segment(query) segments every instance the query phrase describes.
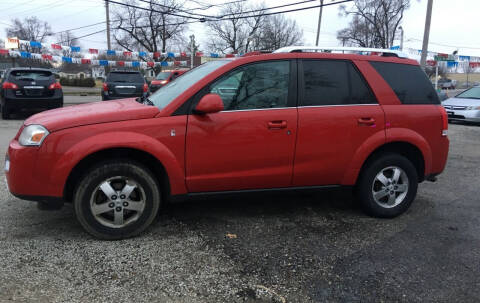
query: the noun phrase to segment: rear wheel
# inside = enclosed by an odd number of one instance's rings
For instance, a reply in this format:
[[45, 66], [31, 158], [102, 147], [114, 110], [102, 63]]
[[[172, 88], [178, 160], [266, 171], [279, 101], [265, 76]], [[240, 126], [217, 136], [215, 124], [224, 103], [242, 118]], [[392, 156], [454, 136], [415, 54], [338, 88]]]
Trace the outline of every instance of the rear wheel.
[[398, 154], [388, 153], [370, 161], [363, 170], [356, 185], [356, 193], [359, 200], [364, 211], [368, 214], [375, 217], [390, 218], [400, 215], [408, 209], [415, 198], [418, 186], [418, 177], [417, 172], [413, 164], [406, 158]]
[[74, 196], [74, 205], [77, 219], [87, 232], [100, 239], [112, 240], [126, 238], [134, 236], [146, 229], [153, 221], [157, 214], [160, 204], [160, 196], [159, 187], [150, 171], [138, 163], [123, 161], [112, 161], [103, 163], [91, 169], [81, 180]]

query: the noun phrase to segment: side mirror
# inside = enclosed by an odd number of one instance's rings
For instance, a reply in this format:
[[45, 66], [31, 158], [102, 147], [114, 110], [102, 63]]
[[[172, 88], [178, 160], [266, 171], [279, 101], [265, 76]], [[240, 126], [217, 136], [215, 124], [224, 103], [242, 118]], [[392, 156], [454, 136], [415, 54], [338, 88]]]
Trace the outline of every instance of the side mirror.
[[219, 95], [210, 93], [202, 97], [201, 99], [195, 108], [194, 113], [199, 114], [201, 114], [216, 113], [221, 111], [225, 109], [224, 108], [223, 102], [220, 96]]

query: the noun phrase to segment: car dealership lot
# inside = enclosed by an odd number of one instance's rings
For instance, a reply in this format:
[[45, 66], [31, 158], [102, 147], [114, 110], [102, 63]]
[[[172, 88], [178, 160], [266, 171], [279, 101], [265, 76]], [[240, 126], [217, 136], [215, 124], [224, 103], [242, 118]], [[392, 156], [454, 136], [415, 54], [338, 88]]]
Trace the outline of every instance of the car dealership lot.
[[[395, 219], [383, 220], [366, 217], [355, 205], [349, 192], [333, 191], [319, 193], [279, 194], [201, 199], [165, 207], [155, 224], [137, 238], [113, 242], [98, 241], [85, 233], [75, 219], [72, 207], [68, 205], [61, 210], [48, 212], [38, 210], [34, 203], [17, 199], [8, 193], [4, 183], [0, 184], [0, 301], [104, 301], [239, 302], [250, 301], [271, 302], [342, 301], [474, 301], [480, 297], [480, 199], [480, 126], [450, 124], [451, 147], [447, 168], [436, 183], [427, 182], [420, 185], [417, 199], [407, 213]], [[4, 155], [9, 141], [24, 121], [14, 120], [0, 121], [0, 152]]]

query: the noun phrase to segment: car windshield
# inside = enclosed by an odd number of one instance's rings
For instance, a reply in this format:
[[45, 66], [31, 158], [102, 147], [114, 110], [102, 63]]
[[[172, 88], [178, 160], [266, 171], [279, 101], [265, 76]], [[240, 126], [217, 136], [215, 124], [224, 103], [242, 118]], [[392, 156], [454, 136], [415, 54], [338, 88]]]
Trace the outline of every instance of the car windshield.
[[28, 70], [30, 71], [13, 71], [11, 72], [11, 76], [18, 80], [36, 81], [43, 80], [49, 80], [52, 75], [53, 74], [49, 71], [32, 71]]
[[463, 92], [456, 96], [456, 98], [461, 98], [476, 99], [480, 99], [480, 87], [473, 87]]
[[170, 82], [148, 98], [156, 106], [160, 109], [162, 109], [172, 102], [176, 98], [182, 93], [193, 85], [200, 80], [215, 70], [226, 64], [230, 62], [229, 60], [219, 60], [215, 61], [208, 62], [197, 67], [184, 74], [173, 82]]
[[144, 80], [143, 76], [139, 73], [135, 73], [117, 72], [111, 72], [107, 77], [107, 82], [115, 82], [136, 83], [142, 83], [145, 81]]
[[168, 79], [171, 73], [172, 72], [160, 72], [156, 77], [157, 80], [164, 80]]

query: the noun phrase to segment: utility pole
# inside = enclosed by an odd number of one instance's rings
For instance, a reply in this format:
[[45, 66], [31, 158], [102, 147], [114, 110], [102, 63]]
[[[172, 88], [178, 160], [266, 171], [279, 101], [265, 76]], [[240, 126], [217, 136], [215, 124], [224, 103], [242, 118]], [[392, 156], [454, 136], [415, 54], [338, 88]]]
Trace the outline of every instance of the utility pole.
[[421, 61], [420, 63], [423, 70], [425, 70], [426, 64], [426, 59], [428, 50], [428, 46], [430, 29], [432, 10], [433, 0], [428, 0], [427, 8], [425, 25], [423, 41], [421, 57]]
[[191, 55], [190, 53], [191, 59], [190, 57], [191, 61], [190, 68], [193, 69], [194, 65], [195, 48], [195, 36], [193, 35], [190, 36], [191, 42]]
[[106, 24], [107, 42], [107, 46], [110, 51], [111, 49], [110, 30], [110, 26], [109, 9], [109, 1], [107, 0], [105, 0], [106, 14]]
[[[107, 42], [107, 46], [108, 50], [109, 50], [113, 49], [111, 48], [110, 31], [110, 27], [109, 8], [109, 1], [107, 0], [105, 0], [106, 16], [106, 26]], [[105, 76], [109, 73], [110, 69], [108, 65], [107, 65], [104, 70], [105, 72]]]
[[320, 33], [321, 23], [323, 8], [323, 4], [324, 0], [320, 0], [320, 8], [318, 22], [317, 33], [316, 40], [316, 44], [314, 45], [318, 46], [319, 42], [319, 37]]
[[403, 51], [404, 39], [404, 30], [402, 26], [399, 27], [399, 28], [401, 31], [400, 46], [400, 50]]

